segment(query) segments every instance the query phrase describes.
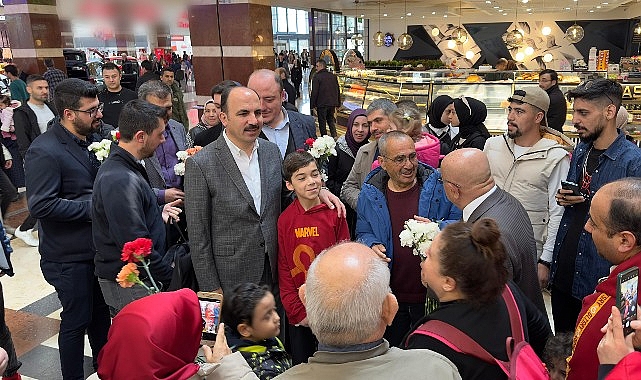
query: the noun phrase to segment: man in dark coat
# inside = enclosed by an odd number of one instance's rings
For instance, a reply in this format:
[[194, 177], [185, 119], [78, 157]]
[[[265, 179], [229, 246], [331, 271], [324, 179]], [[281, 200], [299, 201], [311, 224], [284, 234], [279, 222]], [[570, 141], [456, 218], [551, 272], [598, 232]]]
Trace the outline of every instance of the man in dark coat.
[[551, 69], [545, 69], [539, 73], [539, 87], [546, 91], [550, 99], [550, 103], [549, 110], [547, 114], [547, 118], [548, 126], [558, 131], [563, 133], [562, 128], [566, 120], [567, 108], [566, 100], [558, 85], [558, 75], [556, 71]]
[[327, 63], [323, 60], [319, 60], [316, 64], [317, 71], [312, 82], [312, 90], [310, 98], [310, 108], [317, 111], [319, 128], [321, 135], [327, 135], [326, 124], [329, 125], [331, 136], [337, 138], [335, 123], [335, 108], [340, 106], [340, 89], [336, 75], [327, 71]]

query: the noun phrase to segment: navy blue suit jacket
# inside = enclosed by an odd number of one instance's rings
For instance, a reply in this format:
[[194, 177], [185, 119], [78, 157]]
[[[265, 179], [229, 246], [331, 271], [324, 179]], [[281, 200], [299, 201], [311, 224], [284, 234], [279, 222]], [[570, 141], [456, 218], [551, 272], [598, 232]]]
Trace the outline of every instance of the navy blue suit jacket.
[[94, 247], [92, 239], [91, 202], [93, 184], [97, 171], [92, 165], [86, 152], [69, 135], [57, 121], [47, 132], [37, 137], [30, 146], [25, 157], [25, 169], [28, 205], [31, 215], [40, 220], [39, 235], [39, 251], [44, 259], [55, 262], [72, 262], [94, 260]]

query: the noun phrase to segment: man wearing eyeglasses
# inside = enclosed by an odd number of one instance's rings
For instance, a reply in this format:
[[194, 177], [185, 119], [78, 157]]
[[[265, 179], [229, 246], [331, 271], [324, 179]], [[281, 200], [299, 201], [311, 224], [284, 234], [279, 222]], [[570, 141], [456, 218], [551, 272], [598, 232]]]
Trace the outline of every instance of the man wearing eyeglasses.
[[358, 197], [356, 234], [358, 240], [370, 247], [378, 254], [390, 258], [391, 280], [390, 287], [399, 300], [399, 310], [385, 334], [385, 338], [394, 346], [399, 346], [403, 338], [425, 313], [426, 291], [420, 280], [420, 258], [414, 255], [411, 248], [401, 246], [399, 235], [403, 229], [405, 221], [416, 217], [423, 221], [438, 221], [443, 222], [460, 220], [462, 213], [446, 197], [439, 172], [430, 166], [418, 162], [414, 143], [411, 137], [401, 131], [392, 131], [381, 136], [378, 142], [380, 167], [372, 171], [366, 178]]
[[110, 321], [109, 311], [101, 292], [95, 272], [94, 258], [95, 252], [92, 236], [91, 200], [94, 182], [100, 163], [93, 152], [87, 150], [90, 144], [101, 139], [96, 134], [101, 125], [102, 114], [95, 86], [79, 79], [66, 79], [56, 86], [55, 104], [61, 118], [53, 122], [48, 131], [35, 138], [26, 154], [25, 165], [28, 206], [33, 217], [39, 219], [39, 252], [41, 256], [40, 265], [44, 277], [55, 289], [62, 306], [60, 329], [58, 341], [63, 379], [84, 379], [84, 336], [87, 331], [92, 350], [94, 368], [97, 368], [97, 359], [99, 351], [106, 342]]
[[[188, 147], [186, 134], [183, 125], [173, 119], [168, 119], [166, 127], [165, 134], [165, 139], [156, 149], [155, 154], [145, 159], [145, 167], [159, 204], [163, 204], [172, 202], [178, 199], [184, 199], [183, 184], [183, 178], [175, 173], [174, 166], [178, 163], [177, 152], [186, 150]], [[166, 84], [160, 81], [147, 81], [139, 89], [138, 94], [139, 98], [148, 102], [166, 109], [170, 118], [173, 114], [172, 89]]]
[[[573, 123], [581, 140], [574, 151], [570, 164], [567, 181], [573, 182], [579, 186], [578, 195], [574, 195], [572, 190], [559, 189], [556, 199], [559, 204], [565, 207], [555, 242], [550, 274], [552, 309], [556, 332], [573, 331], [582, 305], [582, 298], [593, 293], [599, 279], [608, 275], [612, 264], [598, 255], [591, 234], [583, 230], [587, 220], [592, 197], [603, 185], [621, 178], [641, 176], [641, 152], [638, 147], [626, 140], [624, 135], [616, 129], [616, 116], [622, 100], [622, 86], [613, 80], [595, 79], [582, 84], [567, 93], [568, 99], [573, 101]], [[581, 326], [576, 326], [576, 332], [580, 333]]]

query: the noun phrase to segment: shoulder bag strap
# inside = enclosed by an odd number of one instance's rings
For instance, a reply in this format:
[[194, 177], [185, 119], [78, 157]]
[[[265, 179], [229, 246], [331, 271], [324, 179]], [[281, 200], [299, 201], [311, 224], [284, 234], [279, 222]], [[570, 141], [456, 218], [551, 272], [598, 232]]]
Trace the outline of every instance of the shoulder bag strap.
[[497, 364], [507, 374], [509, 374], [509, 363], [505, 362], [494, 357], [475, 341], [466, 334], [454, 327], [444, 322], [436, 320], [430, 320], [420, 326], [410, 335], [419, 334], [429, 336], [441, 342], [450, 348], [457, 352], [472, 356], [491, 364]]
[[521, 316], [513, 294], [511, 290], [507, 284], [506, 285], [502, 293], [502, 296], [507, 308], [510, 320], [511, 330], [515, 345], [525, 340], [524, 335]]

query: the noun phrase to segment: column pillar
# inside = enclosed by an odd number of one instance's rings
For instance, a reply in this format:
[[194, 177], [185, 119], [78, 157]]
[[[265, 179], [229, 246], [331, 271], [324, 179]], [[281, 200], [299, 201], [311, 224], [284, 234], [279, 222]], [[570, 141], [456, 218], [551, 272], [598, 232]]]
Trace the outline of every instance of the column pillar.
[[249, 75], [255, 70], [261, 68], [274, 69], [272, 20], [270, 2], [263, 0], [233, 0], [217, 4], [212, 0], [201, 0], [189, 8], [190, 33], [194, 58], [194, 68], [197, 100], [199, 104], [203, 104], [206, 100], [211, 98], [211, 88], [216, 84], [225, 79], [235, 80], [246, 85]]
[[70, 20], [60, 19], [61, 43], [62, 48], [74, 48], [73, 32]]
[[56, 0], [4, 0], [4, 11], [13, 58], [13, 62], [24, 72], [30, 74], [41, 73], [45, 71], [44, 58], [53, 58], [58, 68], [64, 68], [64, 60], [62, 52], [62, 41], [60, 23], [56, 7]]

